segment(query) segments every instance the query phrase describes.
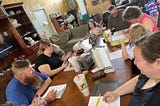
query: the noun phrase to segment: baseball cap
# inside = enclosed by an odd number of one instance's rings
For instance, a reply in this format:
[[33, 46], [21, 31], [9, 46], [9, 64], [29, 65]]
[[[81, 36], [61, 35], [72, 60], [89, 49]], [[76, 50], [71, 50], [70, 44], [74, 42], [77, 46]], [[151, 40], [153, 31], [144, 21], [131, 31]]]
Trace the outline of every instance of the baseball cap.
[[114, 5], [110, 5], [108, 8], [109, 12], [110, 11], [114, 8], [116, 7]]

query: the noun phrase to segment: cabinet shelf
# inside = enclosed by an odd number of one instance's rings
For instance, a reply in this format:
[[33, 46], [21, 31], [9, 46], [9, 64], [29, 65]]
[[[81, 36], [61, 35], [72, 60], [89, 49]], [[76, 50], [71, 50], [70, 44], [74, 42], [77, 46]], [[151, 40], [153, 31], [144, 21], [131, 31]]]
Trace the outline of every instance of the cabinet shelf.
[[52, 13], [48, 16], [50, 16], [51, 21], [55, 27], [55, 28], [57, 32], [61, 32], [62, 31], [61, 27], [62, 23], [64, 23], [63, 19], [63, 15], [61, 15], [55, 16], [55, 13]]
[[[11, 64], [14, 62], [14, 59], [22, 55], [25, 55], [25, 58], [30, 60], [31, 64], [35, 63], [35, 60], [39, 45], [39, 43], [41, 39], [35, 29], [33, 25], [25, 12], [22, 5], [23, 3], [21, 2], [19, 3], [18, 3], [3, 5], [0, 4], [0, 39], [4, 42], [1, 42], [0, 47], [0, 72], [1, 72], [12, 65]], [[0, 91], [0, 104], [5, 102], [6, 100], [5, 93], [5, 89], [8, 83], [8, 82], [13, 76], [6, 75], [6, 72], [4, 75], [7, 80], [8, 78], [7, 82], [6, 80], [2, 80], [3, 83]], [[27, 36], [28, 37], [32, 37], [35, 42], [35, 44], [30, 42], [28, 42], [22, 37], [24, 37], [23, 35]], [[13, 26], [19, 25], [21, 24], [23, 25], [16, 28]], [[7, 14], [9, 13], [13, 13], [13, 15], [10, 14], [10, 16]]]
[[23, 11], [19, 13], [15, 13], [14, 15], [10, 15], [8, 16], [9, 18], [16, 17], [26, 12]]
[[27, 32], [23, 35], [21, 37], [23, 38], [34, 34], [38, 34], [37, 33], [36, 31], [31, 31], [33, 32]]
[[33, 24], [31, 22], [27, 22], [22, 24], [19, 26], [15, 28], [17, 29], [23, 27], [30, 26], [28, 25]]
[[[23, 7], [23, 2], [18, 2], [20, 3], [15, 3], [11, 4], [3, 5], [4, 9], [9, 15], [7, 17], [9, 23], [12, 24], [13, 22], [13, 25], [10, 25], [10, 26], [12, 30], [11, 32], [15, 33], [11, 35], [16, 39], [17, 43], [20, 48], [21, 51], [22, 49], [22, 53], [27, 56], [32, 55], [30, 54], [34, 55], [34, 53], [33, 54], [31, 49], [31, 54], [30, 53], [29, 51], [28, 53], [28, 47], [32, 45], [30, 41], [25, 40], [24, 37], [31, 37], [35, 42], [36, 40], [36, 42], [41, 40], [41, 39], [33, 25], [31, 21], [27, 15]], [[34, 62], [34, 57], [31, 61], [31, 63]], [[36, 46], [38, 46], [37, 43]], [[36, 51], [35, 51], [34, 52], [38, 52]]]

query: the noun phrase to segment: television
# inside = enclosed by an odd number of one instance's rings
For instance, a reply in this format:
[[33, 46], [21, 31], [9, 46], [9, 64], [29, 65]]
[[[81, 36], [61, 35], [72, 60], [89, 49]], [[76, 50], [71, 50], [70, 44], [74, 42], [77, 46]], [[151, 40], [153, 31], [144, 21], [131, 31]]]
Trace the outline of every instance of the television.
[[18, 49], [18, 47], [15, 40], [10, 36], [6, 33], [8, 32], [4, 32], [3, 34], [0, 34], [0, 60], [4, 58], [5, 57], [10, 54], [17, 49]]

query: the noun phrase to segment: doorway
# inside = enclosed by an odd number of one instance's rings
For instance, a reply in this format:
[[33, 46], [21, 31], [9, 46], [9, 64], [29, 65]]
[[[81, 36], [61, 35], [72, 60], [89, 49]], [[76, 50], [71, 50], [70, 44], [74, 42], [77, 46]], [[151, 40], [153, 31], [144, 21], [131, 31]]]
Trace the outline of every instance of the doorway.
[[45, 34], [47, 38], [48, 38], [54, 34], [56, 34], [57, 33], [55, 29], [51, 23], [49, 18], [48, 17], [48, 16], [45, 9], [43, 8], [39, 9], [36, 9], [34, 12], [34, 14], [38, 22], [39, 23], [42, 30], [44, 34], [44, 36]]

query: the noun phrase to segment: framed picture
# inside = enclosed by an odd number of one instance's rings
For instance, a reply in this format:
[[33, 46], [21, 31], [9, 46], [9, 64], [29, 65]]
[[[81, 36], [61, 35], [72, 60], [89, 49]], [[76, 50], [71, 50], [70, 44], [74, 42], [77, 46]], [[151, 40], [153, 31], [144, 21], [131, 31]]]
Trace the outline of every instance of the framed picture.
[[101, 3], [106, 0], [91, 0], [93, 6]]

